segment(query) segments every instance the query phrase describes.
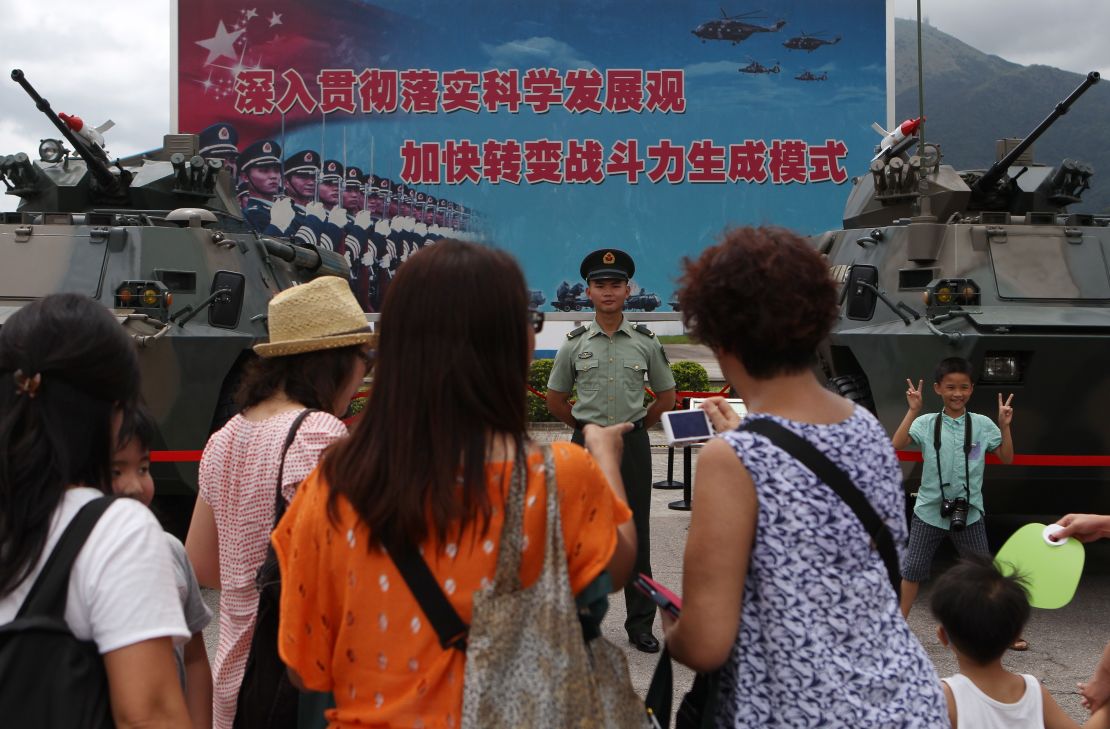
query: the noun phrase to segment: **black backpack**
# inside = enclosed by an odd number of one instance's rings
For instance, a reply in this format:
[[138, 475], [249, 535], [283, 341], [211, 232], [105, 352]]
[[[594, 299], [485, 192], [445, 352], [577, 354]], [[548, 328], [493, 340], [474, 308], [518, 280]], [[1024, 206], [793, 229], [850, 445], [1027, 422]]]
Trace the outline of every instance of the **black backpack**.
[[[286, 668], [278, 653], [278, 634], [281, 581], [279, 566], [272, 544], [268, 544], [265, 558], [257, 573], [256, 580], [259, 596], [257, 615], [243, 680], [239, 691], [236, 712], [233, 725], [234, 729], [295, 729], [297, 724], [299, 693], [289, 680]], [[300, 413], [290, 426], [283, 448], [276, 487], [274, 529], [285, 512], [287, 505], [282, 493], [282, 485], [285, 456], [305, 418], [318, 410], [306, 409]]]
[[77, 639], [65, 621], [65, 613], [71, 568], [93, 528], [115, 497], [103, 497], [91, 501], [79, 510], [63, 533], [13, 621], [0, 627], [0, 716], [5, 726], [52, 727], [101, 729], [114, 727], [106, 671], [96, 643]]

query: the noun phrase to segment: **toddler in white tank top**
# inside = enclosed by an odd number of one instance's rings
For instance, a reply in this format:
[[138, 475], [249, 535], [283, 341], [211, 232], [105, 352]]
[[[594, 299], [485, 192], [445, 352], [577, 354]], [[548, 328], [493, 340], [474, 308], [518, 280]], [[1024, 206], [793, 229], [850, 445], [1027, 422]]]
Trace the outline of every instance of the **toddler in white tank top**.
[[[1033, 675], [1009, 673], [1002, 665], [1002, 656], [1022, 630], [1030, 615], [1028, 599], [1019, 577], [1003, 575], [988, 557], [976, 556], [963, 559], [938, 580], [930, 600], [932, 612], [939, 622], [938, 639], [956, 654], [960, 672], [942, 680], [952, 729], [1078, 729], [1079, 725], [1067, 715]], [[1093, 713], [1083, 727], [1087, 729], [1110, 729], [1110, 704]]]

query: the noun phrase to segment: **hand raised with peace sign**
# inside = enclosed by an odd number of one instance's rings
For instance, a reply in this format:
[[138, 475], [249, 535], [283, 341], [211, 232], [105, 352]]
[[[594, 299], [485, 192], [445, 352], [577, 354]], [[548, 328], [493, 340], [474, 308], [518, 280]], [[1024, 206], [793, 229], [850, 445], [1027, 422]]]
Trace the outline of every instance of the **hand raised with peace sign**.
[[997, 421], [1000, 428], [1009, 426], [1012, 420], [1013, 414], [1013, 409], [1011, 405], [1013, 397], [1013, 393], [1010, 394], [1004, 403], [1002, 393], [998, 394], [998, 417]]
[[906, 394], [908, 406], [911, 411], [916, 413], [920, 411], [922, 407], [922, 394], [923, 380], [920, 380], [915, 390], [912, 380], [908, 379], [906, 380], [908, 388]]

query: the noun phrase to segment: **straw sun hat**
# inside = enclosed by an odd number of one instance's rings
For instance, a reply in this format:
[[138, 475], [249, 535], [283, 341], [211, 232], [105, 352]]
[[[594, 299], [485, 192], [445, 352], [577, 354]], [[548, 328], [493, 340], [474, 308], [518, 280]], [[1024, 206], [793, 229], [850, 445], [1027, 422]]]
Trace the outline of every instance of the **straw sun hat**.
[[277, 357], [369, 343], [373, 337], [364, 314], [351, 292], [347, 282], [335, 276], [325, 276], [280, 292], [270, 302], [268, 308], [269, 342], [255, 345], [253, 350], [262, 357]]

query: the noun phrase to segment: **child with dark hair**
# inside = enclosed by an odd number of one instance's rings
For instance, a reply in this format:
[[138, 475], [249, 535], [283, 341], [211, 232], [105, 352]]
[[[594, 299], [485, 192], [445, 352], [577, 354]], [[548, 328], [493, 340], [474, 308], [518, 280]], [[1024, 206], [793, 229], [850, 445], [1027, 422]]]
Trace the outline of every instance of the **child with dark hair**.
[[[212, 676], [202, 632], [213, 616], [203, 600], [195, 574], [181, 541], [167, 531], [165, 535], [173, 561], [174, 577], [187, 628], [191, 636], [187, 642], [174, 646], [178, 672], [190, 717], [195, 728], [212, 727]], [[137, 406], [124, 414], [115, 440], [111, 468], [113, 493], [138, 500], [149, 508], [154, 494], [154, 486], [150, 471], [150, 451], [155, 432], [154, 422], [144, 408]]]
[[[109, 493], [114, 440], [120, 417], [139, 396], [140, 374], [136, 346], [116, 319], [101, 303], [77, 294], [53, 294], [20, 307], [0, 329], [0, 626], [15, 620], [64, 533], [89, 510], [104, 506], [99, 499]], [[174, 586], [172, 561], [161, 527], [148, 509], [128, 498], [109, 502], [70, 565], [63, 617], [74, 641], [91, 641], [101, 658], [76, 671], [72, 651], [42, 651], [32, 666], [4, 673], [0, 698], [6, 712], [0, 722], [7, 726], [58, 726], [75, 714], [98, 726], [155, 726], [182, 729], [191, 725], [173, 661], [173, 644], [189, 635]], [[99, 704], [80, 699], [103, 696]]]
[[[916, 387], [907, 379], [908, 412], [892, 438], [894, 447], [900, 449], [914, 442], [924, 453], [921, 481], [911, 522], [909, 546], [902, 564], [901, 608], [904, 616], [908, 616], [921, 582], [928, 578], [936, 550], [946, 538], [950, 538], [962, 556], [989, 553], [984, 518], [982, 487], [986, 452], [996, 453], [1003, 463], [1013, 462], [1013, 446], [1010, 427], [1013, 414], [1012, 393], [1005, 401], [999, 392], [997, 425], [987, 416], [967, 411], [967, 403], [974, 391], [972, 366], [965, 358], [951, 357], [941, 360], [935, 369], [933, 391], [944, 401], [941, 413], [921, 415], [923, 380]], [[1023, 651], [1029, 646], [1020, 638], [1012, 647]]]
[[[1001, 657], [1021, 632], [1030, 615], [1030, 605], [1020, 577], [1002, 574], [987, 556], [975, 555], [964, 559], [938, 579], [929, 606], [940, 624], [937, 631], [939, 640], [956, 654], [960, 672], [942, 680], [951, 726], [955, 729], [961, 726], [978, 729], [1073, 728], [1079, 726], [1065, 714], [1047, 690], [1032, 675], [1011, 673], [1002, 666]], [[1090, 717], [1084, 729], [1110, 727], [1110, 706], [1105, 706]]]

